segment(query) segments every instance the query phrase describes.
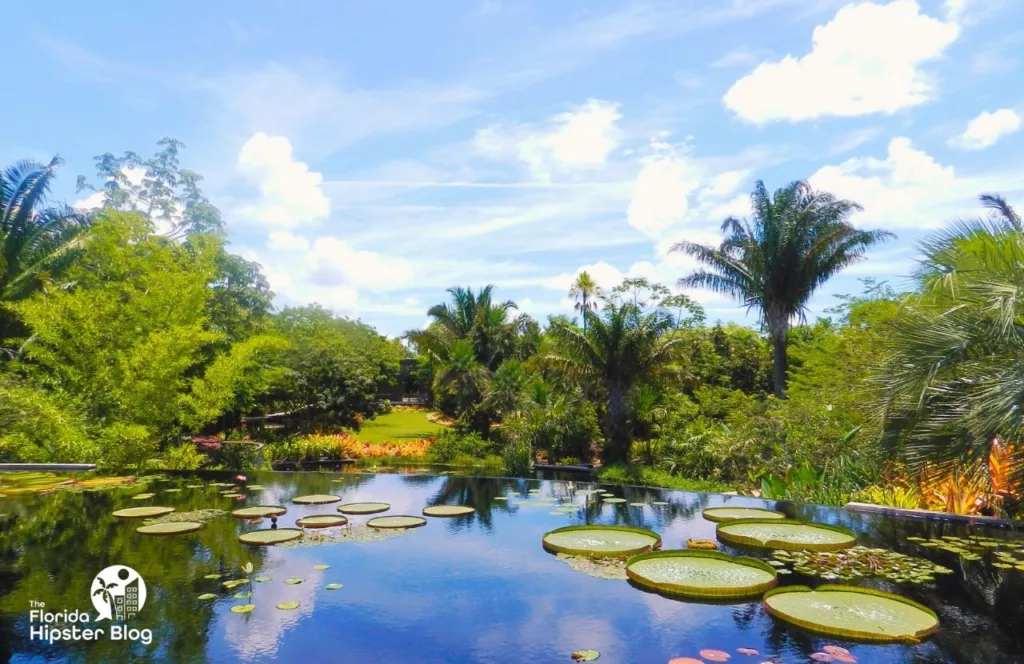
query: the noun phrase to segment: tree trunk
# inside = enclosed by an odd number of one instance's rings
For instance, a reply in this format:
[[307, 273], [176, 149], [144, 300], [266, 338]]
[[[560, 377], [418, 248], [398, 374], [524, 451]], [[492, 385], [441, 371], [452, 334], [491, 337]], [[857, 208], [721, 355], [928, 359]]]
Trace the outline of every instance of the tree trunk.
[[773, 355], [773, 372], [774, 394], [778, 399], [786, 399], [785, 391], [787, 386], [787, 372], [788, 364], [787, 353], [788, 319], [782, 314], [769, 322], [769, 328], [772, 339]]
[[630, 438], [626, 418], [625, 390], [621, 385], [614, 384], [608, 386], [609, 399], [608, 404], [608, 443], [605, 447], [604, 463], [628, 463], [630, 459]]

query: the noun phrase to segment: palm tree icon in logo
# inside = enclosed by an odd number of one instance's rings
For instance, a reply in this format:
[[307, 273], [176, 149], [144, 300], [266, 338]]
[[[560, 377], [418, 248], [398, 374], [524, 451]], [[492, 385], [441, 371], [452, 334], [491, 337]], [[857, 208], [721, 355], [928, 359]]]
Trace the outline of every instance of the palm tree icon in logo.
[[[101, 576], [96, 578], [96, 580], [101, 586], [93, 592], [93, 596], [102, 596], [103, 600], [108, 606], [110, 608], [110, 612], [113, 613], [115, 609], [115, 605], [113, 596], [110, 591], [110, 590], [119, 586], [116, 582], [107, 582]], [[125, 574], [127, 576], [126, 572], [122, 570]]]

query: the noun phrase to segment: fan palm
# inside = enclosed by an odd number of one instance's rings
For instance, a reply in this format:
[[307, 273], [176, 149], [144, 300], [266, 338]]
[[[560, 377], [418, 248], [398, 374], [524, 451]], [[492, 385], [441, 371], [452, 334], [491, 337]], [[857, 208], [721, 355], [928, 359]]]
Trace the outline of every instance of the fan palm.
[[[576, 311], [583, 312], [591, 311], [597, 308], [597, 301], [602, 295], [602, 290], [592, 278], [587, 271], [581, 271], [571, 286], [569, 292], [569, 297], [574, 300], [574, 307]], [[587, 322], [585, 315], [582, 322], [585, 331]]]
[[787, 377], [787, 337], [791, 319], [804, 316], [807, 303], [814, 291], [842, 269], [863, 258], [866, 249], [892, 236], [889, 232], [858, 230], [847, 221], [850, 215], [861, 209], [859, 205], [813, 189], [805, 182], [794, 182], [770, 196], [763, 183], [759, 180], [751, 197], [753, 221], [728, 217], [721, 226], [727, 236], [718, 248], [683, 240], [672, 247], [672, 251], [682, 251], [707, 266], [678, 281], [681, 287], [702, 287], [740, 299], [750, 309], [758, 309], [762, 326], [768, 328], [773, 344], [774, 394], [784, 399]]
[[3, 303], [17, 301], [50, 284], [75, 258], [79, 249], [86, 238], [90, 224], [88, 216], [76, 212], [66, 204], [44, 207], [49, 189], [62, 162], [56, 157], [47, 164], [21, 160], [0, 173], [0, 340], [13, 333], [15, 323], [13, 318], [5, 318], [2, 307]]
[[582, 312], [590, 324], [585, 332], [575, 325], [556, 320], [548, 331], [555, 349], [544, 359], [571, 377], [599, 384], [606, 396], [606, 428], [609, 439], [605, 452], [605, 462], [626, 462], [630, 461], [631, 434], [628, 424], [627, 394], [634, 386], [652, 378], [673, 364], [682, 340], [667, 333], [674, 328], [671, 318], [662, 312], [644, 313], [630, 303], [614, 304], [605, 307], [602, 316], [590, 311]]
[[1024, 460], [1021, 453], [1024, 393], [1024, 236], [1020, 217], [999, 196], [981, 196], [982, 203], [994, 212], [991, 218], [961, 221], [930, 237], [921, 245], [925, 258], [918, 272], [920, 292], [907, 301], [889, 336], [888, 359], [873, 380], [879, 396], [876, 418], [886, 448], [916, 470], [942, 472], [972, 468], [984, 475], [997, 448], [1016, 450], [1005, 464], [1006, 474], [1019, 484], [1024, 473]]

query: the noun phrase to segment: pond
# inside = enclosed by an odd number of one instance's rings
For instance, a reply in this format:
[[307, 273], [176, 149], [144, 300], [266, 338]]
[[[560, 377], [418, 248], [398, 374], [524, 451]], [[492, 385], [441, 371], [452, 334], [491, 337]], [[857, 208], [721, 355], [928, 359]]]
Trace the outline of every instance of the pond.
[[[247, 479], [263, 490], [243, 490], [243, 497], [227, 498], [231, 476], [169, 477], [134, 487], [3, 499], [0, 511], [9, 514], [0, 532], [0, 661], [333, 662], [570, 662], [573, 651], [591, 649], [600, 652], [600, 662], [655, 664], [713, 649], [731, 653], [731, 662], [804, 662], [827, 645], [844, 647], [861, 663], [1024, 662], [1024, 571], [1004, 565], [995, 569], [987, 557], [972, 561], [907, 539], [965, 535], [965, 526], [848, 514], [844, 510], [737, 497], [629, 487], [602, 486], [626, 503], [605, 503], [576, 495], [577, 512], [552, 507], [570, 492], [565, 481], [405, 474], [257, 473]], [[916, 645], [873, 645], [814, 635], [769, 616], [758, 599], [722, 604], [674, 599], [643, 590], [633, 582], [581, 572], [542, 548], [544, 533], [568, 525], [599, 524], [641, 527], [660, 533], [665, 550], [683, 548], [688, 539], [715, 539], [717, 524], [703, 518], [702, 509], [721, 505], [767, 507], [801, 519], [845, 526], [858, 533], [858, 543], [930, 558], [954, 571], [917, 586], [873, 580], [858, 583], [895, 592], [927, 605], [939, 615], [939, 633]], [[114, 565], [129, 566], [143, 578], [147, 594], [137, 616], [124, 624], [139, 631], [124, 638], [46, 642], [30, 635], [43, 624], [30, 610], [88, 612], [94, 621], [83, 626], [111, 628], [109, 620], [98, 624], [91, 597], [98, 572]], [[338, 514], [338, 505], [370, 501], [390, 503], [387, 512], [348, 516], [351, 527], [309, 531], [299, 543], [254, 547], [239, 542], [240, 533], [270, 527], [231, 518], [230, 510], [259, 505], [284, 505], [277, 529], [293, 528], [297, 519], [314, 514]], [[222, 509], [190, 516], [206, 520], [201, 531], [160, 537], [137, 534], [142, 519], [114, 519], [114, 510], [151, 505], [175, 507], [175, 514]], [[377, 516], [418, 515], [432, 504], [472, 506], [469, 514], [445, 518], [427, 517], [425, 526], [404, 530], [370, 530], [364, 523]], [[313, 493], [340, 496], [338, 503], [301, 505], [291, 499]], [[722, 551], [769, 559], [771, 551], [723, 545]], [[809, 581], [796, 574], [778, 578], [785, 584]], [[246, 578], [250, 581], [225, 590], [223, 582]], [[996, 530], [990, 536], [1007, 539], [1014, 534]], [[738, 647], [759, 651], [757, 656], [737, 653]], [[231, 612], [246, 605], [255, 607], [248, 613]]]

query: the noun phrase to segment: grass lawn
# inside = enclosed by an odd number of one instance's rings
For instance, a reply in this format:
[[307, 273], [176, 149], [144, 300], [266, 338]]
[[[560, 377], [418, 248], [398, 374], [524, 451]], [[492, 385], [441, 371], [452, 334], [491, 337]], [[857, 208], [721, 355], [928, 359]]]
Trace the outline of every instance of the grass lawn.
[[379, 416], [372, 420], [367, 420], [362, 426], [360, 431], [352, 433], [357, 440], [368, 443], [395, 442], [427, 438], [444, 428], [444, 425], [428, 421], [426, 411], [396, 411], [389, 414]]

